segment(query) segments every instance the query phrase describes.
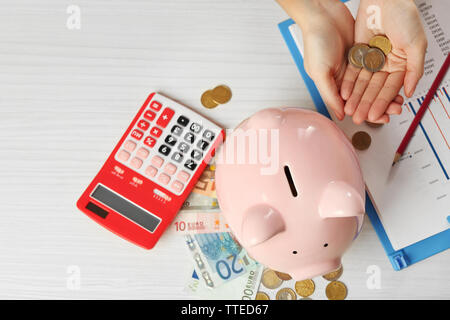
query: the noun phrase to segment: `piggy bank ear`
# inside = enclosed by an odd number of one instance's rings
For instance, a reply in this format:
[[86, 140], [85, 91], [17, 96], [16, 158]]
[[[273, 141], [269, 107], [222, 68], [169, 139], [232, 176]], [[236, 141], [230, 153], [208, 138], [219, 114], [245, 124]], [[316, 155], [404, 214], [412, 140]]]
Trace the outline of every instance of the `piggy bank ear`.
[[277, 234], [285, 230], [285, 223], [280, 213], [276, 209], [264, 204], [252, 207], [245, 212], [242, 227], [242, 241], [244, 246], [254, 246], [263, 242], [271, 238]]
[[365, 202], [358, 191], [345, 182], [341, 181], [333, 181], [328, 184], [322, 194], [319, 205], [319, 213], [322, 218], [344, 217], [363, 216], [365, 212]]

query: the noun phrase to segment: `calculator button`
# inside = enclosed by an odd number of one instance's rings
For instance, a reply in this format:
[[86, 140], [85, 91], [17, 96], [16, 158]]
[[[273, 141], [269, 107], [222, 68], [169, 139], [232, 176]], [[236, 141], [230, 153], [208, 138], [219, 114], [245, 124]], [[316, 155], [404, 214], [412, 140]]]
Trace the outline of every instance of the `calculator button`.
[[203, 150], [204, 150], [208, 147], [209, 143], [204, 140], [200, 140], [197, 144], [197, 147]]
[[150, 121], [154, 120], [156, 116], [156, 113], [152, 112], [154, 111], [148, 110], [144, 113], [144, 118]]
[[171, 130], [171, 132], [177, 136], [180, 136], [183, 130], [180, 126], [176, 125], [174, 125]]
[[183, 189], [184, 185], [179, 181], [174, 181], [176, 182], [173, 182], [171, 186], [172, 190], [178, 193]]
[[165, 145], [161, 145], [158, 150], [160, 153], [166, 156], [169, 155], [170, 151], [171, 151], [171, 147], [170, 149], [169, 147]]
[[150, 147], [151, 148], [155, 145], [156, 141], [156, 139], [152, 137], [148, 136], [144, 139], [144, 144]]
[[168, 145], [173, 146], [175, 145], [177, 141], [172, 135], [168, 135], [165, 139], [164, 141], [168, 144]]
[[135, 157], [131, 160], [130, 164], [133, 168], [138, 169], [142, 166], [143, 161], [140, 159]]
[[132, 131], [131, 136], [137, 140], [140, 140], [142, 138], [143, 134], [141, 131], [135, 129], [135, 130]]
[[190, 159], [186, 161], [184, 165], [184, 166], [190, 170], [195, 170], [196, 166], [197, 168], [197, 163]]
[[159, 182], [164, 185], [167, 185], [169, 183], [170, 179], [171, 178], [167, 175], [163, 173], [158, 176], [158, 182]]
[[130, 152], [133, 152], [136, 147], [136, 143], [130, 140], [129, 140], [127, 141], [126, 141], [124, 145], [124, 149]]
[[158, 168], [160, 168], [162, 165], [164, 161], [161, 157], [157, 156], [154, 156], [151, 161], [152, 165]]
[[155, 100], [150, 103], [150, 108], [156, 111], [159, 111], [161, 109], [162, 105], [161, 103]]
[[125, 162], [129, 159], [130, 155], [131, 154], [124, 150], [122, 150], [118, 153], [118, 157], [121, 161]]
[[183, 126], [183, 127], [187, 126], [188, 122], [189, 124], [189, 119], [187, 117], [183, 116], [179, 116], [177, 120], [177, 123]]
[[136, 156], [138, 156], [139, 158], [146, 159], [148, 157], [149, 153], [149, 151], [148, 150], [144, 148], [141, 148], [137, 151]]
[[145, 174], [148, 176], [153, 177], [155, 176], [158, 170], [154, 167], [152, 166], [148, 166], [146, 170], [145, 169]]
[[181, 142], [178, 146], [178, 150], [179, 150], [184, 153], [188, 152], [189, 148], [190, 148], [189, 145], [188, 145], [185, 143]]
[[190, 143], [191, 145], [195, 140], [195, 135], [193, 133], [189, 132], [184, 136], [184, 140]]
[[183, 159], [183, 155], [181, 153], [177, 152], [176, 152], [172, 155], [171, 159], [179, 163], [181, 163], [181, 162]]
[[162, 133], [162, 130], [161, 129], [157, 127], [153, 127], [150, 132], [150, 134], [156, 137], [160, 137]]
[[172, 118], [175, 112], [171, 109], [169, 108], [165, 108], [163, 112], [161, 114], [156, 123], [158, 125], [164, 128], [165, 128]]
[[190, 174], [188, 172], [184, 171], [180, 171], [177, 175], [177, 179], [181, 180], [183, 182], [187, 182], [190, 176]]
[[210, 141], [210, 142], [214, 139], [215, 135], [212, 131], [208, 130], [205, 130], [203, 134], [203, 138], [204, 138]]
[[148, 122], [144, 120], [140, 120], [137, 125], [141, 130], [146, 131], [150, 126], [149, 122]]
[[165, 166], [164, 171], [164, 172], [170, 175], [172, 175], [176, 172], [177, 168], [174, 164], [170, 163], [169, 163]]
[[190, 130], [195, 133], [199, 133], [201, 131], [202, 127], [201, 125], [196, 123], [192, 123], [190, 126]]
[[191, 157], [196, 160], [201, 160], [203, 155], [203, 153], [198, 150], [193, 150], [191, 153]]

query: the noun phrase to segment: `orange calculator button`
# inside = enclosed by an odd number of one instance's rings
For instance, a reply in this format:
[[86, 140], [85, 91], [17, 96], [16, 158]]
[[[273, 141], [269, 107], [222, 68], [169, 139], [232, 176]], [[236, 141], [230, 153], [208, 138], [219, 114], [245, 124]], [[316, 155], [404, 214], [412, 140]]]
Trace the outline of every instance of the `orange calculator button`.
[[162, 130], [161, 129], [157, 127], [153, 127], [150, 132], [150, 134], [156, 137], [160, 137], [162, 133]]
[[141, 159], [135, 157], [131, 160], [130, 164], [133, 168], [138, 169], [142, 166], [143, 162]]
[[171, 109], [169, 108], [165, 108], [163, 112], [161, 114], [156, 123], [158, 125], [164, 128], [165, 128], [172, 118], [175, 112]]
[[149, 127], [150, 126], [149, 122], [148, 122], [144, 120], [141, 120], [139, 121], [137, 126], [144, 131], [146, 131]]
[[140, 140], [142, 138], [143, 134], [141, 131], [137, 130], [133, 130], [131, 134], [131, 136], [137, 140]]
[[152, 112], [154, 111], [148, 110], [144, 113], [144, 118], [150, 121], [154, 120], [156, 116], [156, 113]]
[[155, 100], [150, 103], [150, 108], [156, 111], [159, 111], [161, 109], [162, 105], [161, 103]]
[[118, 157], [121, 161], [125, 162], [129, 159], [130, 155], [131, 154], [124, 150], [122, 150], [118, 153]]
[[151, 161], [151, 162], [155, 167], [160, 168], [164, 162], [164, 160], [160, 157], [158, 156], [154, 156]]
[[161, 174], [160, 174], [158, 178], [158, 182], [159, 182], [164, 185], [167, 185], [169, 183], [170, 179], [171, 178], [167, 175], [163, 173]]
[[144, 141], [144, 144], [151, 148], [155, 145], [156, 141], [157, 140], [153, 138], [154, 137], [147, 136]]
[[130, 140], [129, 140], [127, 141], [126, 141], [124, 145], [124, 149], [130, 152], [133, 152], [136, 147], [136, 143]]

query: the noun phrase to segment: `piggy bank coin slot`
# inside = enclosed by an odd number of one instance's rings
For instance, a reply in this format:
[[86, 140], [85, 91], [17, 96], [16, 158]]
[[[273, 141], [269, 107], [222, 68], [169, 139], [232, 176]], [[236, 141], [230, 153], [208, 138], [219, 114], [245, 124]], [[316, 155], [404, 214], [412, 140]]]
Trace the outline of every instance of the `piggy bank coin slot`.
[[284, 171], [290, 188], [291, 192], [294, 197], [297, 197], [298, 195], [298, 193], [294, 182], [289, 168], [288, 166], [284, 166]]

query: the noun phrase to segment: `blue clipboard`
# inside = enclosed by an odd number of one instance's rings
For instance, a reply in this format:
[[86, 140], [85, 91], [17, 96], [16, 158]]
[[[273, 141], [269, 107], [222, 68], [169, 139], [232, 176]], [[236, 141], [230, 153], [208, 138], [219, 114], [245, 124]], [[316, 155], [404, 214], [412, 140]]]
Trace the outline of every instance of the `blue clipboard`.
[[[369, 197], [366, 192], [366, 212], [379, 238], [392, 265], [395, 270], [400, 270], [420, 261], [449, 248], [450, 246], [450, 228], [399, 250], [394, 250], [382, 224]], [[331, 119], [327, 109], [314, 83], [305, 70], [303, 64], [303, 59], [294, 39], [289, 30], [289, 26], [296, 23], [291, 19], [282, 22], [278, 25], [282, 35], [286, 43], [309, 92], [316, 107], [317, 111]]]

